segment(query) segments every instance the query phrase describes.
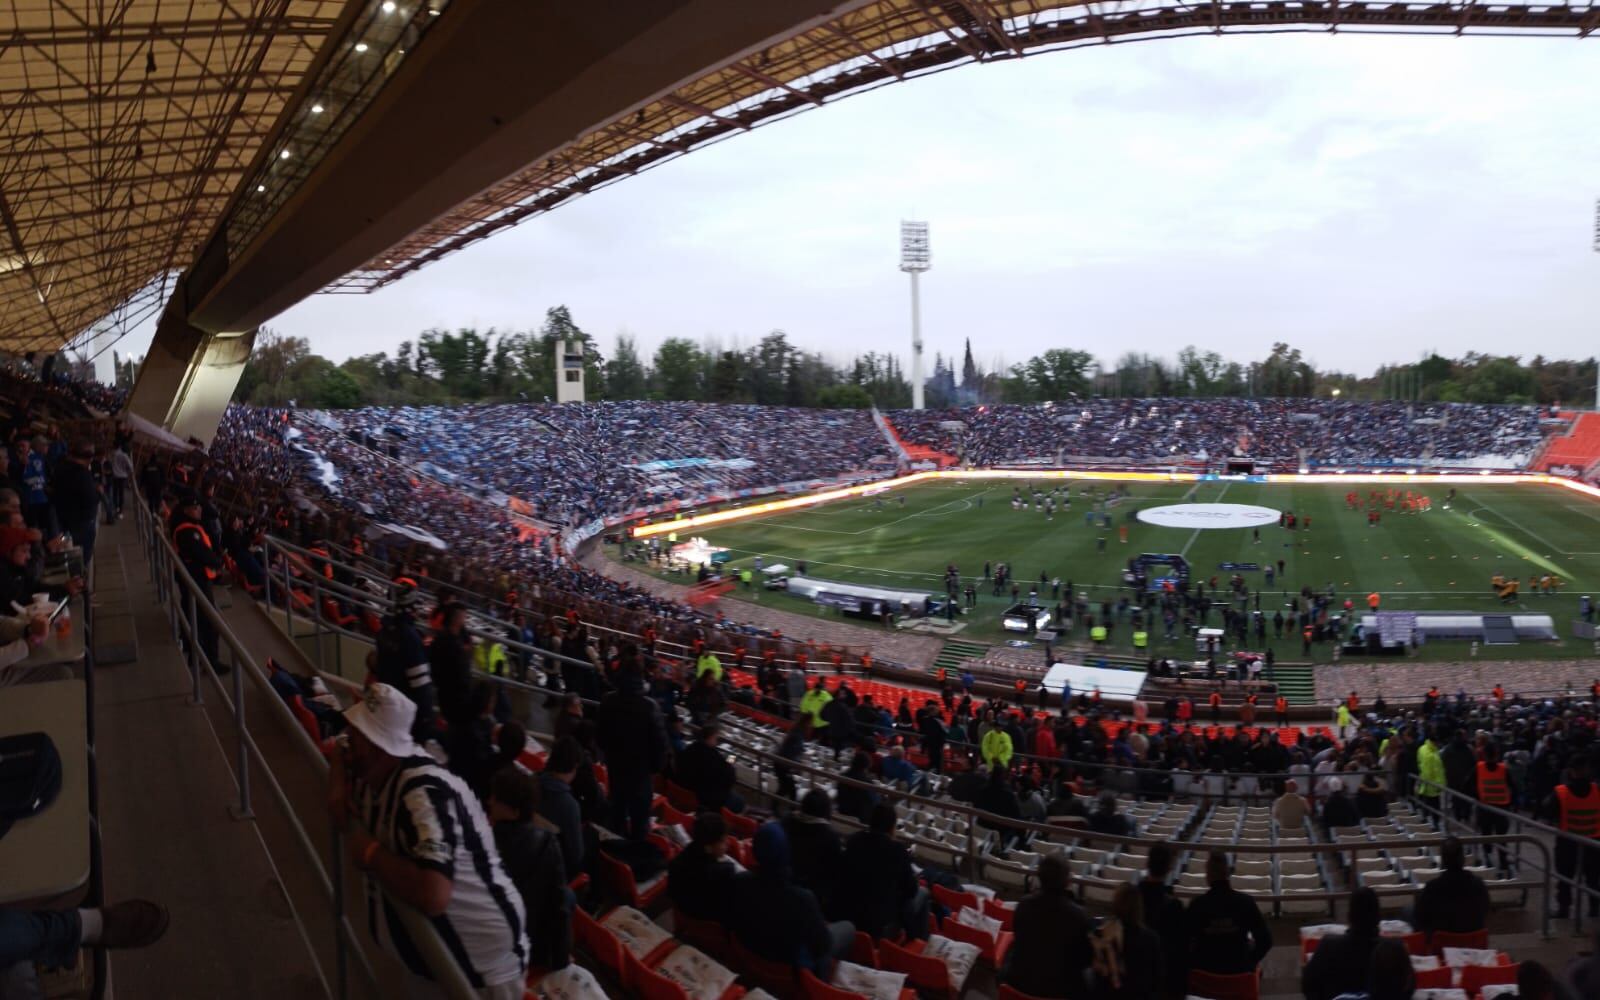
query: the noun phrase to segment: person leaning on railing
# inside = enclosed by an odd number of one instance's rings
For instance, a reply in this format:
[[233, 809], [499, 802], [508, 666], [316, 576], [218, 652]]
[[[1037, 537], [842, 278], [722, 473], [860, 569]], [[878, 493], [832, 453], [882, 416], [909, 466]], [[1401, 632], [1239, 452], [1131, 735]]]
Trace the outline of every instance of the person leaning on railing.
[[433, 977], [391, 899], [420, 910], [451, 947], [463, 974], [482, 1000], [521, 1000], [529, 956], [526, 917], [521, 895], [501, 864], [491, 825], [474, 795], [460, 778], [441, 767], [411, 738], [416, 705], [389, 685], [374, 682], [344, 714], [350, 726], [330, 759], [329, 810], [336, 828], [346, 832], [348, 849], [355, 866], [368, 874], [368, 919], [377, 941], [402, 960], [417, 979], [413, 993], [426, 992]]

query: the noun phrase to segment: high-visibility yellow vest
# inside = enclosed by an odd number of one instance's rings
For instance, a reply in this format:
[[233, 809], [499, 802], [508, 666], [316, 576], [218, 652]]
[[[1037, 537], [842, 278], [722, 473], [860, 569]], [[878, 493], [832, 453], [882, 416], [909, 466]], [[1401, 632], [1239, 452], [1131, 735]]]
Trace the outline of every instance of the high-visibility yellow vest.
[[1133, 647], [1142, 649], [1146, 647], [1148, 643], [1148, 632], [1143, 630], [1138, 630], [1133, 633]]
[[478, 670], [494, 675], [504, 675], [507, 657], [505, 648], [500, 642], [484, 641], [478, 643], [474, 646], [473, 653], [475, 664]]
[[829, 724], [821, 718], [822, 709], [833, 700], [831, 694], [824, 690], [814, 687], [806, 691], [801, 700], [800, 709], [801, 713], [811, 717], [814, 729], [825, 728]]

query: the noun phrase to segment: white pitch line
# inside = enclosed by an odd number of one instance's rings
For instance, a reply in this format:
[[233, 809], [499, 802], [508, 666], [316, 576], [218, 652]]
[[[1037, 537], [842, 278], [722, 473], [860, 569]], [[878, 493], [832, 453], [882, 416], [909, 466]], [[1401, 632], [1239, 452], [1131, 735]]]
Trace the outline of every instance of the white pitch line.
[[[1198, 538], [1202, 531], [1209, 529], [1196, 528], [1191, 537], [1179, 553], [1180, 557], [1186, 558], [1189, 551], [1193, 544]], [[1223, 488], [1214, 500], [1209, 502], [1220, 503], [1223, 497], [1231, 486], [1231, 481], [1224, 484]]]
[[1555, 544], [1522, 524], [1506, 517], [1494, 508], [1475, 500], [1478, 505], [1478, 509], [1487, 510], [1509, 526], [1539, 541], [1546, 547], [1546, 551], [1553, 553], [1561, 552], [1564, 547]]

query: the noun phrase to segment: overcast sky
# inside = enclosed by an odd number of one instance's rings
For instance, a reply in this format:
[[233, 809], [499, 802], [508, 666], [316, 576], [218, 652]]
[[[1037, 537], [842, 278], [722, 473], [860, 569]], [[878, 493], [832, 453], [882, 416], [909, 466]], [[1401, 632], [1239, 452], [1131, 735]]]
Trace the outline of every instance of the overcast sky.
[[1191, 39], [1096, 47], [956, 70], [861, 95], [734, 138], [582, 198], [368, 296], [316, 296], [269, 324], [335, 359], [392, 348], [430, 326], [535, 329], [548, 306], [565, 303], [608, 355], [620, 331], [634, 334], [646, 354], [669, 335], [747, 344], [778, 328], [800, 346], [841, 358], [866, 349], [907, 351], [909, 293], [897, 266], [899, 220], [929, 221], [934, 264], [922, 287], [926, 351], [958, 355], [970, 335], [980, 364], [1014, 363], [1049, 347], [1083, 348], [1108, 361], [1129, 348], [1169, 356], [1190, 342], [1242, 360], [1263, 355], [1275, 339], [1301, 346], [1317, 365], [1366, 373], [1382, 362], [1411, 360], [1427, 349], [1589, 357], [1600, 342], [1600, 258], [1591, 251], [1594, 197], [1600, 193], [1600, 140], [1591, 105], [1600, 88], [1600, 49], [1569, 39], [1274, 35]]

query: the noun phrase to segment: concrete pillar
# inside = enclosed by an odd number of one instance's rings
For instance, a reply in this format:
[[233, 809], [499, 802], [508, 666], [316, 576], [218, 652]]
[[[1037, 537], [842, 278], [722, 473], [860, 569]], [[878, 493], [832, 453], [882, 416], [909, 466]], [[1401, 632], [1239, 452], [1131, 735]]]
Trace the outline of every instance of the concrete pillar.
[[154, 339], [140, 369], [128, 406], [131, 412], [185, 440], [195, 438], [209, 446], [241, 376], [256, 336], [256, 329], [233, 333], [209, 333], [189, 323], [182, 281], [161, 316]]

